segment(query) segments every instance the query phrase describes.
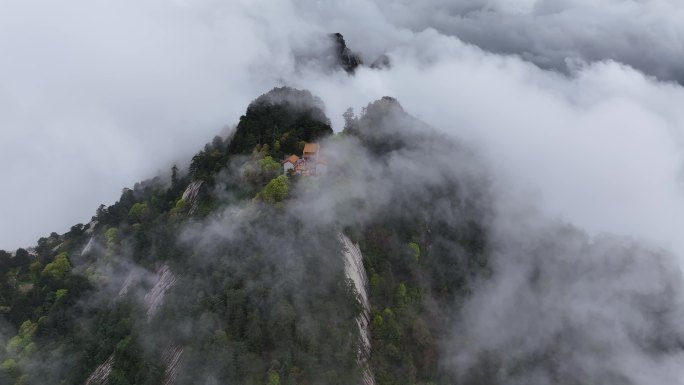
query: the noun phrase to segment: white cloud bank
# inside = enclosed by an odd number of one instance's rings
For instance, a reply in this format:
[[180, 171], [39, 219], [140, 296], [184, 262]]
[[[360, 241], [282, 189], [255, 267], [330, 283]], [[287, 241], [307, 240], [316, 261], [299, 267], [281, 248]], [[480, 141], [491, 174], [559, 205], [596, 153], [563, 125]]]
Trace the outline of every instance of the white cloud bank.
[[684, 82], [684, 69], [681, 65], [684, 55], [682, 36], [684, 36], [684, 3], [670, 0], [466, 0], [459, 1], [435, 0], [412, 2], [399, 0], [377, 1], [383, 12], [393, 23], [418, 31], [428, 28], [434, 28], [445, 34], [454, 36], [493, 52], [516, 54], [542, 67], [567, 72], [582, 62], [593, 62], [609, 59], [625, 63], [660, 79]]
[[[584, 55], [583, 33], [599, 22], [615, 23], [618, 17], [611, 1], [553, 1], [490, 3], [488, 12], [468, 13], [468, 20], [432, 20], [430, 6], [418, 2], [380, 6], [369, 0], [327, 4], [311, 1], [122, 1], [118, 3], [77, 1], [62, 3], [10, 0], [0, 4], [0, 50], [6, 59], [0, 62], [0, 247], [11, 248], [30, 245], [39, 237], [89, 219], [98, 205], [115, 201], [121, 188], [148, 177], [196, 151], [225, 125], [235, 123], [249, 101], [279, 83], [309, 89], [324, 100], [336, 129], [341, 128], [341, 114], [349, 105], [357, 109], [385, 94], [397, 97], [406, 110], [434, 126], [478, 145], [496, 173], [502, 194], [518, 207], [520, 202], [536, 201], [548, 215], [566, 219], [592, 232], [605, 231], [645, 238], [684, 255], [684, 243], [678, 233], [684, 224], [681, 173], [684, 88], [674, 83], [662, 83], [626, 65], [605, 59], [621, 60], [662, 78], [675, 80], [676, 44], [684, 40], [684, 33], [674, 17], [682, 6], [668, 1], [631, 3], [647, 12], [649, 24], [594, 34], [596, 57]], [[392, 58], [393, 68], [381, 71], [362, 69], [352, 78], [343, 73], [324, 74], [313, 65], [296, 65], [295, 55], [307, 52], [326, 32], [343, 32], [350, 47], [362, 53], [367, 63], [385, 51]], [[535, 54], [574, 63], [597, 60], [595, 64], [566, 67], [567, 75], [542, 70], [517, 56], [501, 56], [461, 42], [456, 36], [495, 51], [525, 54], [527, 46], [539, 47]], [[637, 57], [652, 58], [657, 47], [667, 47], [660, 60], [672, 76], [612, 53], [608, 40], [633, 37], [630, 51]], [[545, 29], [541, 10], [552, 5], [565, 32], [532, 38], [530, 30]], [[481, 1], [433, 3], [463, 12], [483, 6]], [[667, 39], [654, 40], [650, 25], [668, 30]], [[479, 20], [483, 25], [468, 34], [458, 32]], [[482, 43], [471, 35], [505, 45], [505, 49]], [[506, 41], [509, 35], [525, 43], [525, 48]], [[561, 43], [581, 48], [563, 49]]]

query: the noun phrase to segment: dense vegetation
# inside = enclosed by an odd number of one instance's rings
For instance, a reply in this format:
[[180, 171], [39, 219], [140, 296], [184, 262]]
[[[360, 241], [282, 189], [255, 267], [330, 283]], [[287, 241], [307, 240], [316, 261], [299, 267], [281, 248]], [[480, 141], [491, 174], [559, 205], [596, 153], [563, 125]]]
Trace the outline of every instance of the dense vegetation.
[[[393, 98], [386, 97], [367, 105], [359, 119], [347, 114], [346, 133], [360, 138], [363, 146], [382, 164], [387, 157], [420, 155], [433, 160], [427, 170], [446, 173], [438, 182], [420, 186], [414, 192], [399, 188], [400, 193], [392, 192], [387, 209], [377, 214], [363, 227], [350, 232], [360, 244], [370, 285], [372, 353], [371, 364], [378, 384], [454, 383], [453, 379], [439, 369], [440, 339], [445, 336], [445, 326], [454, 324], [456, 307], [452, 306], [467, 296], [472, 280], [489, 275], [486, 229], [488, 217], [486, 187], [475, 185], [481, 182], [457, 179], [450, 175], [451, 162], [468, 155], [467, 150], [449, 140], [442, 140], [431, 129], [407, 114]], [[468, 182], [481, 195], [476, 202], [465, 193], [462, 184]], [[437, 160], [445, 154], [450, 154], [445, 165], [440, 165]]]
[[245, 115], [241, 116], [239, 123], [228, 150], [229, 154], [249, 154], [258, 146], [268, 146], [269, 154], [278, 159], [282, 159], [284, 155], [301, 154], [305, 142], [313, 142], [323, 137], [333, 133], [329, 120], [325, 114], [323, 105], [321, 100], [313, 96], [307, 91], [294, 90], [284, 87], [274, 89], [270, 92], [257, 98], [247, 109]]
[[[345, 278], [339, 233], [343, 231], [361, 246], [370, 287], [372, 349], [369, 363], [378, 384], [450, 383], [451, 379], [439, 367], [440, 338], [453, 314], [446, 310], [467, 295], [470, 280], [487, 273], [486, 211], [465, 192], [463, 181], [452, 178], [422, 185], [418, 190], [387, 195], [388, 205], [373, 209], [373, 217], [343, 223], [316, 213], [302, 197], [325, 192], [326, 187], [355, 183], [342, 165], [324, 182], [283, 175], [279, 160], [292, 153], [299, 154], [305, 142], [322, 140], [333, 133], [321, 102], [306, 91], [277, 88], [252, 102], [230, 139], [217, 137], [193, 158], [186, 173], [173, 166], [170, 178], [155, 178], [123, 191], [118, 203], [100, 207], [88, 225], [75, 225], [68, 233], [41, 238], [33, 249], [0, 254], [0, 315], [5, 322], [2, 335], [9, 335], [0, 354], [0, 384], [84, 383], [98, 365], [111, 361], [109, 384], [159, 384], [170, 377], [168, 353], [182, 347], [182, 359], [175, 377], [176, 384], [212, 383], [277, 384], [358, 384], [361, 374], [358, 361], [359, 331], [355, 319], [363, 312], [351, 282]], [[419, 149], [434, 133], [402, 111], [396, 102], [389, 98], [370, 104], [358, 118], [348, 113], [346, 130], [336, 139], [351, 138], [384, 168], [394, 153]], [[158, 310], [150, 311], [150, 295], [167, 270], [173, 273], [173, 281]], [[361, 202], [351, 201], [342, 208], [347, 212], [371, 210]], [[457, 146], [441, 150], [464, 151]], [[194, 197], [183, 192], [195, 188]]]

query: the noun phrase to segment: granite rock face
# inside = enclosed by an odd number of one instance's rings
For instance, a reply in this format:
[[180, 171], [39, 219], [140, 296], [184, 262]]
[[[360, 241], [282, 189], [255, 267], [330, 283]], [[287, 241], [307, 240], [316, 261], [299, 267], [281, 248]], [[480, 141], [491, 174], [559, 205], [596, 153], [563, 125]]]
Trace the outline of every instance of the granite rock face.
[[329, 35], [329, 36], [333, 43], [333, 48], [337, 64], [348, 73], [353, 74], [358, 67], [363, 64], [361, 57], [357, 54], [351, 51], [347, 46], [342, 34], [338, 33], [334, 33]]

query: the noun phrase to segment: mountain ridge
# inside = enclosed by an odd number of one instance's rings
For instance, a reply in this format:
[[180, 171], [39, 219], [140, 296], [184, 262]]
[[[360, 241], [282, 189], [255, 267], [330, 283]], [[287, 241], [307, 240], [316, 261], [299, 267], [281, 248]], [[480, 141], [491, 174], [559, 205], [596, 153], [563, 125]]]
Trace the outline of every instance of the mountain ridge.
[[[344, 130], [333, 135], [321, 101], [306, 91], [282, 87], [260, 96], [248, 107], [232, 138], [216, 137], [192, 158], [187, 171], [172, 167], [170, 181], [155, 177], [124, 190], [115, 205], [99, 207], [90, 223], [74, 225], [69, 232], [41, 238], [32, 251], [0, 252], [0, 343], [0, 382], [11, 384], [163, 384], [228, 383], [261, 384], [493, 384], [532, 383], [587, 384], [598, 378], [605, 384], [619, 384], [641, 374], [617, 364], [587, 369], [584, 356], [601, 363], [633, 358], [675, 363], [683, 350], [684, 332], [677, 319], [683, 302], [682, 280], [675, 257], [620, 236], [591, 236], [569, 224], [518, 211], [510, 212], [476, 151], [459, 140], [442, 134], [408, 114], [395, 98], [384, 97], [367, 105], [358, 116], [347, 109]], [[286, 173], [279, 161], [285, 156], [301, 153], [310, 139], [325, 158], [328, 172], [309, 176]], [[615, 331], [622, 338], [605, 341]]]
[[[26, 264], [16, 270], [18, 281], [33, 282], [27, 292], [27, 309], [22, 314], [13, 303], [8, 309], [11, 324], [29, 323], [36, 331], [32, 336], [19, 334], [20, 338], [38, 342], [39, 350], [25, 347], [3, 359], [10, 368], [2, 372], [8, 383], [38, 381], [56, 376], [73, 383], [193, 383], [197, 374], [183, 369], [197, 365], [206, 369], [201, 377], [260, 382], [263, 378], [297, 383], [313, 380], [322, 383], [355, 383], [363, 374], [357, 360], [363, 329], [358, 327], [360, 287], [343, 276], [343, 248], [337, 235], [363, 224], [368, 219], [346, 217], [340, 224], [318, 209], [345, 212], [359, 203], [357, 198], [331, 205], [321, 202], [336, 193], [328, 186], [364, 177], [361, 169], [347, 170], [348, 165], [378, 149], [369, 138], [378, 138], [371, 126], [403, 112], [372, 103], [345, 133], [333, 135], [321, 101], [307, 92], [279, 87], [251, 102], [229, 141], [218, 136], [193, 158], [186, 174], [173, 167], [171, 183], [156, 178], [124, 190], [119, 200], [109, 207], [101, 206], [89, 224], [74, 226], [70, 232], [39, 240], [34, 259], [19, 252]], [[420, 308], [420, 283], [405, 275], [419, 264], [403, 272], [387, 265], [372, 267], [368, 277], [374, 309], [364, 328], [374, 329], [366, 339], [375, 352], [365, 358], [379, 385], [408, 376], [426, 379], [433, 377], [434, 363], [422, 363], [411, 373], [403, 363], [392, 363], [398, 333], [420, 317], [407, 309]], [[212, 322], [222, 325], [216, 332], [244, 345], [220, 345], [225, 353], [239, 361], [246, 357], [264, 363], [253, 370], [241, 369], [226, 375], [197, 361], [206, 354], [176, 322], [184, 315], [191, 324], [206, 322], [188, 313], [189, 293], [216, 293], [198, 301], [203, 313], [215, 314], [213, 301], [229, 301], [229, 292], [240, 293], [243, 302], [234, 303], [248, 318], [228, 313]], [[270, 201], [269, 187], [283, 173], [279, 161], [287, 153], [300, 151], [304, 142], [319, 141], [332, 165], [329, 177], [284, 179], [284, 194]], [[277, 337], [264, 329], [276, 327], [268, 319], [292, 325], [298, 324], [313, 316], [319, 325], [338, 325], [331, 329], [303, 329], [297, 325], [286, 348], [279, 341], [290, 332]], [[54, 352], [49, 346], [59, 346], [75, 364], [26, 371], [38, 357]], [[420, 242], [397, 241], [401, 256], [418, 262], [418, 254], [429, 255], [428, 248], [421, 250]], [[309, 334], [326, 337], [315, 344], [336, 350], [300, 356], [289, 364], [282, 359], [312, 349]], [[253, 301], [261, 295], [249, 288], [259, 281], [276, 300], [271, 310]], [[45, 293], [59, 293], [48, 309], [28, 300], [38, 287]], [[357, 229], [349, 234], [370, 251], [375, 247], [375, 237], [361, 237]], [[172, 380], [160, 357], [175, 357]], [[305, 278], [310, 295], [302, 293], [299, 279], [315, 274], [317, 282]], [[335, 303], [333, 312], [314, 310], [324, 303]], [[151, 306], [148, 299], [154, 291], [164, 301]], [[418, 351], [407, 358], [410, 362], [424, 362]], [[216, 260], [209, 250], [219, 251], [227, 256]], [[176, 346], [173, 354], [162, 352], [164, 346]], [[394, 281], [397, 273], [409, 281], [400, 284]], [[357, 154], [350, 157], [343, 149], [349, 145]], [[85, 322], [88, 333], [72, 328]], [[383, 223], [390, 228], [398, 228], [389, 217]], [[393, 291], [398, 290], [402, 305], [399, 309]], [[403, 142], [398, 142], [388, 151], [400, 151]], [[420, 321], [423, 334], [429, 333], [426, 321]], [[313, 215], [325, 215], [314, 220], [306, 214], [307, 207]], [[157, 289], [168, 273], [174, 277]], [[53, 320], [57, 307], [64, 318]], [[222, 271], [225, 278], [217, 281], [216, 271]], [[403, 222], [404, 231], [416, 227]], [[270, 365], [268, 357], [282, 357]], [[279, 265], [285, 254], [289, 265]], [[240, 346], [243, 353], [228, 353]], [[41, 274], [37, 263], [47, 266]], [[106, 292], [116, 293], [113, 301]], [[35, 311], [46, 316], [30, 316]], [[271, 291], [280, 286], [281, 294]]]

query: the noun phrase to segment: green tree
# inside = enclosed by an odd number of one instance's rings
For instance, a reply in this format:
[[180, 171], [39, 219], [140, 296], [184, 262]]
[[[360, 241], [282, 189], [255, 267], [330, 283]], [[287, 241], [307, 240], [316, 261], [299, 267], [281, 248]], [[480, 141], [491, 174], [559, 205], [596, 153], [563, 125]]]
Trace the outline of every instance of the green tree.
[[266, 156], [258, 162], [261, 170], [264, 174], [276, 174], [272, 176], [274, 177], [281, 172], [281, 165], [277, 162], [270, 156]]
[[403, 283], [401, 283], [398, 288], [397, 293], [398, 296], [400, 300], [404, 300], [406, 298], [407, 290], [406, 285]]
[[11, 358], [4, 361], [0, 365], [0, 370], [10, 376], [16, 376], [18, 373], [18, 367], [17, 363], [13, 358], [12, 360]]
[[66, 289], [60, 289], [56, 291], [55, 296], [56, 300], [60, 300], [65, 297], [68, 293], [68, 290]]
[[34, 323], [29, 320], [25, 320], [21, 325], [19, 329], [18, 334], [10, 339], [6, 347], [8, 352], [12, 353], [17, 355], [23, 352], [27, 346], [29, 346], [32, 342], [33, 337], [38, 329], [38, 325]]
[[68, 260], [66, 251], [56, 256], [52, 263], [47, 264], [43, 270], [43, 275], [50, 275], [58, 279], [62, 279], [69, 273], [71, 269], [71, 265]]
[[170, 218], [174, 219], [187, 212], [190, 206], [187, 201], [181, 198], [177, 201], [175, 205], [169, 212], [169, 214]]
[[172, 168], [171, 181], [171, 187], [172, 189], [176, 189], [178, 185], [179, 181], [178, 172], [179, 171], [177, 166], [175, 163]]
[[31, 263], [29, 267], [29, 270], [33, 280], [37, 279], [42, 271], [43, 271], [44, 267], [39, 261], [34, 261], [36, 262]]
[[343, 116], [345, 123], [344, 128], [344, 132], [349, 132], [354, 130], [357, 124], [358, 119], [355, 116], [353, 108], [349, 107], [345, 112], [342, 116]]
[[289, 191], [289, 179], [284, 175], [280, 175], [269, 182], [261, 192], [260, 195], [262, 200], [268, 203], [275, 203], [280, 202], [287, 198]]
[[271, 370], [268, 372], [268, 376], [267, 385], [280, 385], [281, 383], [279, 374], [275, 370]]
[[119, 231], [116, 227], [112, 227], [105, 232], [105, 237], [108, 251], [111, 253], [115, 252], [118, 250], [119, 242]]
[[413, 253], [414, 260], [417, 262], [419, 261], [421, 253], [420, 251], [420, 247], [417, 243], [413, 242], [412, 242], [410, 243], [409, 244], [409, 248], [410, 247]]
[[147, 219], [151, 216], [151, 211], [149, 207], [146, 203], [135, 203], [129, 211], [128, 215], [130, 220], [134, 222], [141, 222]]

